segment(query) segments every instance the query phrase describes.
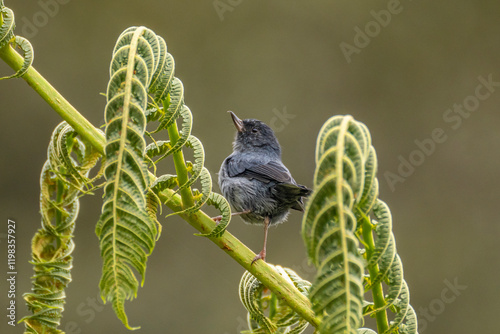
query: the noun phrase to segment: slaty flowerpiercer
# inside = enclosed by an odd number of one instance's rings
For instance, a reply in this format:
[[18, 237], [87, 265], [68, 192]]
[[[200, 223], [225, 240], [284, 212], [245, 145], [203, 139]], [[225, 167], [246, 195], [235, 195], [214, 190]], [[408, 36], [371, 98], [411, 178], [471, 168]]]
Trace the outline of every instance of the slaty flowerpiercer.
[[308, 196], [312, 191], [306, 187], [297, 184], [281, 160], [281, 147], [272, 129], [264, 123], [255, 119], [240, 120], [233, 112], [229, 111], [237, 131], [233, 147], [233, 153], [223, 161], [219, 174], [219, 185], [223, 194], [236, 212], [232, 215], [240, 215], [246, 223], [264, 226], [264, 245], [262, 251], [253, 259], [252, 264], [259, 259], [265, 260], [268, 226], [280, 224], [285, 221], [291, 208], [303, 212], [303, 203], [302, 198]]

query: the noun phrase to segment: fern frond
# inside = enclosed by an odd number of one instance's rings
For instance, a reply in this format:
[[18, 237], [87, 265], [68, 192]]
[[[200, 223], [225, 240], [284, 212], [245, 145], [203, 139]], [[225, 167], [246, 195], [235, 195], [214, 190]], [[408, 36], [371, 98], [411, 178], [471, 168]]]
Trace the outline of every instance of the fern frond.
[[160, 158], [155, 161], [156, 165], [160, 160], [164, 158], [169, 154], [170, 154], [172, 147], [172, 145], [169, 140], [162, 140], [160, 141], [154, 142], [150, 144], [146, 147], [146, 154], [151, 160], [155, 157], [160, 156]]
[[309, 257], [318, 269], [316, 278], [311, 288], [309, 296], [316, 314], [322, 317], [322, 323], [318, 329], [320, 333], [356, 333], [362, 319], [364, 262], [358, 251], [358, 241], [355, 235], [357, 221], [353, 211], [356, 197], [362, 192], [364, 181], [364, 166], [368, 153], [367, 147], [369, 142], [365, 132], [350, 116], [343, 118], [333, 118], [324, 125], [318, 137], [316, 157], [317, 165], [314, 181], [314, 192], [308, 202], [304, 216], [302, 232], [308, 251]]
[[[108, 87], [106, 113], [106, 159], [105, 174], [107, 181], [102, 215], [96, 229], [101, 245], [101, 251], [104, 262], [103, 273], [100, 285], [103, 298], [112, 301], [115, 311], [124, 324], [129, 328], [124, 309], [124, 301], [136, 297], [138, 283], [132, 270], [136, 270], [144, 280], [147, 257], [153, 249], [160, 227], [156, 219], [156, 202], [146, 196], [151, 189], [157, 196], [163, 190], [178, 187], [176, 191], [184, 194], [187, 189], [192, 198], [190, 204], [174, 214], [190, 214], [196, 212], [207, 202], [214, 204], [223, 211], [225, 217], [230, 217], [229, 205], [224, 205], [225, 199], [211, 196], [212, 182], [209, 171], [204, 168], [204, 151], [200, 141], [191, 135], [192, 123], [192, 113], [184, 103], [184, 89], [181, 81], [174, 76], [174, 62], [163, 39], [145, 27], [130, 27], [123, 32], [116, 43], [110, 68], [111, 77]], [[195, 161], [177, 175], [168, 174], [158, 177], [150, 186], [147, 165], [152, 162], [155, 172], [157, 163], [172, 154], [177, 167], [185, 164], [182, 155], [177, 155], [185, 145], [193, 149]], [[154, 141], [146, 147], [145, 138], [147, 122], [158, 120], [159, 124], [156, 130], [148, 134]], [[151, 135], [168, 128], [170, 140], [155, 140]], [[229, 222], [228, 218], [215, 228], [211, 235], [221, 235]], [[198, 180], [201, 184], [201, 191], [195, 190], [193, 198], [190, 187]], [[176, 122], [181, 116], [183, 120], [179, 133]], [[152, 100], [148, 105], [148, 96], [152, 96]]]
[[23, 59], [24, 59], [22, 67], [15, 73], [10, 76], [0, 78], [1, 80], [20, 77], [24, 75], [29, 69], [33, 62], [34, 56], [34, 52], [31, 44], [28, 40], [23, 37], [19, 36], [15, 36], [14, 32], [15, 24], [15, 19], [13, 11], [9, 8], [4, 6], [3, 0], [0, 3], [0, 14], [2, 17], [2, 24], [0, 27], [0, 49], [6, 47], [10, 44], [14, 47], [19, 47], [24, 54]]
[[152, 31], [143, 27], [127, 29], [116, 42], [110, 69], [111, 75], [107, 93], [107, 104], [105, 114], [106, 124], [106, 163], [104, 173], [107, 181], [104, 191], [104, 202], [101, 217], [96, 228], [96, 233], [100, 241], [101, 253], [104, 262], [102, 275], [100, 283], [101, 295], [104, 301], [111, 301], [117, 315], [127, 328], [131, 329], [124, 308], [124, 300], [130, 300], [137, 296], [138, 283], [133, 270], [138, 272], [144, 283], [147, 257], [153, 250], [158, 232], [156, 223], [147, 210], [146, 194], [149, 187], [149, 178], [145, 160], [145, 142], [144, 137], [146, 122], [145, 112], [147, 105], [147, 88], [156, 70], [159, 49], [157, 37]]
[[42, 228], [37, 231], [32, 242], [32, 262], [34, 269], [32, 292], [23, 294], [29, 309], [33, 314], [22, 319], [25, 323], [27, 333], [59, 333], [58, 327], [64, 310], [65, 298], [65, 289], [71, 281], [72, 253], [74, 249], [73, 234], [75, 223], [79, 210], [79, 197], [81, 190], [89, 185], [88, 172], [98, 161], [99, 153], [88, 143], [79, 138], [72, 128], [65, 121], [57, 126], [52, 135], [48, 151], [48, 159], [42, 169], [40, 184], [41, 188], [40, 206], [42, 218]]
[[209, 196], [207, 204], [213, 206], [220, 211], [222, 218], [218, 224], [210, 233], [204, 234], [196, 234], [194, 235], [209, 237], [219, 237], [223, 234], [227, 227], [231, 218], [231, 210], [230, 206], [225, 197], [217, 193], [212, 192]]
[[[303, 235], [310, 259], [319, 270], [310, 292], [310, 297], [315, 313], [323, 318], [319, 331], [323, 333], [375, 333], [367, 328], [358, 329], [362, 315], [375, 315], [380, 334], [399, 333], [403, 332], [415, 334], [417, 327], [415, 314], [409, 303], [409, 291], [404, 279], [402, 263], [396, 251], [396, 243], [392, 230], [392, 219], [389, 209], [385, 203], [378, 199], [377, 161], [375, 150], [371, 144], [371, 138], [367, 127], [350, 116], [334, 116], [325, 123], [319, 134], [316, 149], [316, 168], [314, 180], [314, 192], [307, 206], [303, 222]], [[363, 301], [362, 292], [373, 290], [374, 303]], [[396, 313], [393, 320], [389, 325], [386, 312], [389, 308]], [[361, 280], [367, 266], [369, 277], [364, 280], [364, 289]], [[358, 239], [364, 246], [365, 250], [358, 249]], [[383, 282], [387, 285], [386, 295], [383, 294]], [[376, 220], [371, 220], [372, 214]]]
[[[212, 181], [209, 171], [204, 168], [205, 154], [201, 141], [191, 134], [192, 126], [192, 114], [189, 108], [185, 105], [184, 96], [184, 87], [181, 81], [174, 76], [175, 70], [174, 58], [167, 51], [167, 47], [163, 39], [157, 35], [159, 54], [158, 66], [148, 91], [153, 97], [150, 108], [145, 111], [145, 115], [148, 122], [156, 121], [160, 122], [155, 130], [149, 133], [153, 142], [146, 147], [147, 158], [154, 161], [155, 171], [159, 162], [168, 156], [173, 155], [177, 170], [178, 175], [168, 175], [168, 183], [165, 178], [153, 188], [156, 193], [159, 189], [178, 187], [174, 194], [180, 193], [184, 200], [187, 195], [191, 199], [184, 204], [184, 208], [167, 216], [182, 214], [191, 214], [197, 212], [206, 203], [214, 206], [220, 211], [224, 219], [209, 233], [196, 235], [211, 236], [220, 236], [225, 230], [230, 220], [231, 213], [229, 205], [223, 196], [212, 193]], [[181, 150], [185, 147], [192, 148], [194, 157], [194, 163], [185, 162]], [[153, 135], [163, 130], [168, 130], [170, 140], [154, 140]], [[201, 190], [192, 190], [191, 188], [198, 181], [201, 185]], [[182, 117], [181, 130], [177, 130], [177, 121]], [[131, 32], [127, 30], [124, 34], [128, 36]]]
[[[187, 182], [180, 186], [180, 190], [181, 189], [189, 187], [194, 184], [200, 175], [202, 171], [204, 165], [205, 159], [204, 149], [202, 144], [200, 140], [196, 137], [191, 135], [185, 145], [193, 150], [194, 163], [187, 162], [188, 172], [191, 174]], [[211, 184], [210, 186], [210, 192], [211, 190]]]
[[371, 267], [378, 265], [379, 273], [375, 276], [370, 278], [369, 282], [366, 286], [366, 289], [372, 289], [378, 284], [385, 282], [387, 286], [387, 293], [385, 297], [384, 305], [377, 307], [374, 305], [367, 314], [376, 313], [386, 309], [390, 309], [395, 312], [394, 318], [391, 322], [389, 327], [383, 334], [394, 333], [398, 331], [406, 333], [417, 334], [417, 319], [412, 307], [409, 303], [410, 299], [409, 290], [404, 278], [402, 262], [396, 250], [396, 244], [394, 236], [392, 232], [392, 218], [388, 205], [379, 199], [373, 209], [373, 213], [375, 217], [374, 230], [376, 236], [374, 249], [369, 256], [367, 251], [368, 262], [368, 266]]
[[151, 189], [155, 191], [155, 193], [158, 193], [166, 189], [172, 189], [176, 186], [178, 186], [178, 180], [176, 175], [166, 174], [159, 177], [155, 180], [151, 186]]
[[[185, 214], [183, 213], [189, 214], [193, 213], [199, 210], [209, 199], [211, 193], [212, 185], [212, 180], [209, 171], [204, 167], [203, 167], [200, 175], [196, 178], [200, 180], [202, 190], [193, 189], [193, 194], [194, 194], [193, 198], [195, 202], [194, 205], [183, 210], [175, 212], [170, 215]], [[178, 189], [182, 189], [182, 185], [181, 187]]]
[[2, 17], [2, 24], [0, 27], [0, 48], [4, 47], [9, 43], [10, 43], [15, 36], [14, 32], [15, 26], [15, 19], [14, 12], [9, 8], [4, 6], [4, 1], [0, 0], [0, 14]]
[[[242, 277], [239, 287], [240, 300], [248, 312], [248, 322], [249, 330], [241, 333], [250, 334], [268, 334], [277, 333], [300, 334], [307, 328], [308, 322], [303, 319], [298, 315], [285, 303], [273, 293], [267, 294], [264, 292], [268, 289], [257, 279], [250, 272], [246, 271]], [[292, 269], [271, 265], [279, 274], [292, 284], [303, 294], [307, 296], [311, 285], [308, 281], [301, 279]]]
[[360, 328], [359, 330], [358, 328], [357, 334], [377, 334], [376, 332], [370, 329], [366, 328]]

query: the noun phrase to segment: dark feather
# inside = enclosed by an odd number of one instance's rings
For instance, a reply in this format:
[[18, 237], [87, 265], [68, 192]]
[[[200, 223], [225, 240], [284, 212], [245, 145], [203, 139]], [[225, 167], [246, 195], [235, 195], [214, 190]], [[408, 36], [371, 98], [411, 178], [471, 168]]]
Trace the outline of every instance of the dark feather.
[[279, 161], [269, 160], [264, 163], [256, 159], [249, 161], [235, 157], [231, 157], [226, 160], [228, 173], [229, 177], [243, 177], [256, 180], [267, 183], [276, 183], [272, 186], [271, 191], [273, 198], [283, 205], [299, 211], [304, 211], [302, 199], [310, 194], [311, 190], [301, 185], [297, 184], [286, 167]]
[[269, 161], [264, 164], [258, 161], [239, 161], [233, 158], [227, 160], [228, 173], [230, 177], [244, 177], [250, 179], [256, 179], [260, 181], [268, 183], [271, 182], [290, 183], [295, 184], [295, 182], [287, 168], [282, 163], [275, 161]]
[[286, 220], [290, 209], [304, 211], [302, 199], [310, 194], [312, 190], [297, 184], [281, 160], [281, 148], [271, 128], [262, 122], [254, 119], [240, 120], [235, 114], [231, 113], [232, 118], [238, 131], [233, 146], [233, 153], [223, 161], [219, 174], [219, 185], [225, 197], [236, 211], [251, 211], [240, 216], [246, 222], [254, 224], [264, 224], [267, 218], [270, 225], [279, 224]]
[[275, 185], [272, 189], [273, 198], [274, 197], [282, 203], [288, 206], [288, 205], [293, 209], [300, 211], [304, 211], [302, 197], [307, 197], [312, 191], [305, 186], [287, 183], [280, 183]]

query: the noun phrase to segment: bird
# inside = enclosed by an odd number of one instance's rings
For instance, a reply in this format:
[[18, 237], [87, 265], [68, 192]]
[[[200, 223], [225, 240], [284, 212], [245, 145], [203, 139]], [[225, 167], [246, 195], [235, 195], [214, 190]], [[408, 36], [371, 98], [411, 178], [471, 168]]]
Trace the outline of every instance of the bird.
[[304, 212], [303, 198], [309, 196], [312, 190], [296, 183], [286, 166], [281, 161], [281, 147], [272, 129], [263, 122], [255, 119], [239, 119], [234, 112], [228, 111], [237, 130], [233, 146], [233, 152], [222, 163], [218, 176], [218, 183], [223, 195], [236, 212], [231, 215], [239, 215], [245, 223], [264, 226], [264, 244], [262, 249], [251, 262], [251, 266], [259, 259], [265, 261], [268, 230], [269, 226], [280, 224], [286, 220], [291, 209]]

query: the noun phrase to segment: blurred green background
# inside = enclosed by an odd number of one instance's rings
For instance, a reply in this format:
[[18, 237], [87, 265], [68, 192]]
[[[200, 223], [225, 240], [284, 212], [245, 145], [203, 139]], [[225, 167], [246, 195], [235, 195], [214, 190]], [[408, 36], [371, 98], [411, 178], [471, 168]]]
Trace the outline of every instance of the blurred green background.
[[[6, 0], [6, 5], [15, 11], [18, 34], [28, 36], [35, 49], [34, 65], [93, 125], [102, 126], [105, 98], [99, 94], [106, 90], [111, 52], [118, 35], [130, 25], [145, 25], [164, 37], [176, 62], [176, 74], [185, 85], [186, 102], [194, 114], [193, 134], [202, 140], [207, 154], [206, 164], [215, 180], [221, 161], [231, 152], [234, 128], [226, 110], [233, 110], [242, 118], [256, 118], [274, 125], [283, 148], [283, 159], [298, 182], [312, 187], [314, 142], [321, 125], [332, 115], [349, 113], [369, 127], [379, 159], [380, 197], [389, 204], [393, 214], [395, 236], [411, 293], [411, 303], [420, 317], [420, 333], [496, 333], [500, 306], [498, 237], [500, 230], [498, 214], [500, 145], [500, 86], [492, 86], [489, 97], [480, 101], [472, 97], [480, 84], [479, 77], [500, 81], [499, 53], [500, 3], [493, 1], [394, 1], [204, 1], [20, 1]], [[149, 261], [145, 286], [139, 290], [138, 299], [125, 305], [131, 324], [143, 326], [137, 333], [183, 333], [234, 334], [242, 330], [246, 313], [239, 300], [237, 288], [243, 269], [206, 239], [193, 236], [195, 230], [177, 217], [160, 219], [164, 231]], [[30, 290], [30, 241], [39, 226], [39, 176], [52, 130], [62, 120], [22, 79], [0, 81], [0, 135], [2, 157], [0, 206], [3, 218], [0, 237], [2, 254], [6, 254], [5, 232], [8, 217], [17, 221], [17, 319], [27, 314], [21, 294]], [[62, 329], [69, 333], [128, 333], [108, 305], [102, 307], [97, 293], [102, 264], [94, 229], [101, 210], [101, 193], [82, 199], [75, 240], [73, 280], [68, 289]], [[270, 230], [267, 261], [293, 268], [304, 278], [312, 279], [315, 271], [308, 266], [300, 231], [301, 214], [295, 212], [286, 223]], [[250, 226], [235, 217], [228, 229], [256, 252], [261, 249], [263, 229]], [[403, 181], [390, 186], [383, 173], [398, 173], [401, 157], [407, 161], [411, 157], [419, 164]], [[430, 138], [434, 128], [442, 128], [447, 138], [428, 155], [416, 153], [418, 142]], [[7, 291], [2, 281], [0, 332], [21, 333], [24, 326], [7, 327], [5, 313]], [[449, 107], [466, 102], [473, 111], [467, 117], [446, 121]], [[339, 47], [343, 42], [359, 49], [347, 57]], [[446, 288], [446, 280], [467, 287], [454, 293]], [[12, 72], [2, 61], [0, 75], [5, 76]], [[379, 13], [389, 7], [394, 12], [389, 17]], [[370, 36], [364, 38], [355, 31], [367, 29]], [[2, 255], [2, 271], [6, 274], [6, 255]], [[375, 15], [385, 22], [375, 24]]]

